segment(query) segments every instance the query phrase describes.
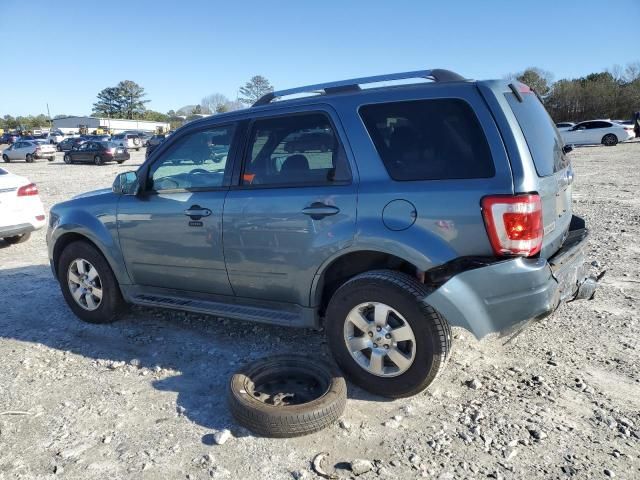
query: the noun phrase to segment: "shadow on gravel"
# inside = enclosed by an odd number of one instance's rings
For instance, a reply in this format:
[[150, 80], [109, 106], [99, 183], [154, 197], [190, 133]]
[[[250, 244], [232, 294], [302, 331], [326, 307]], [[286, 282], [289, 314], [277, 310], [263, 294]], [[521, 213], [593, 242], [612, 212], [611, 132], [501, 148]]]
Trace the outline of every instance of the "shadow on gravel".
[[[68, 308], [47, 264], [27, 267], [0, 270], [0, 338], [45, 345], [52, 348], [77, 354], [96, 361], [88, 369], [95, 368], [96, 374], [122, 370], [139, 375], [140, 384], [151, 384], [156, 390], [178, 392], [176, 411], [202, 427], [213, 429], [230, 428], [236, 436], [251, 435], [245, 429], [239, 429], [231, 417], [226, 404], [226, 387], [231, 376], [243, 363], [276, 353], [298, 353], [302, 350], [331, 362], [324, 335], [320, 332], [251, 323], [167, 310], [139, 308], [135, 307], [119, 321], [112, 324], [96, 325], [81, 322]], [[364, 401], [388, 401], [384, 398], [375, 396], [349, 384], [349, 398]], [[213, 440], [208, 434], [201, 439], [206, 445]], [[170, 419], [159, 418], [155, 422], [159, 424]]]

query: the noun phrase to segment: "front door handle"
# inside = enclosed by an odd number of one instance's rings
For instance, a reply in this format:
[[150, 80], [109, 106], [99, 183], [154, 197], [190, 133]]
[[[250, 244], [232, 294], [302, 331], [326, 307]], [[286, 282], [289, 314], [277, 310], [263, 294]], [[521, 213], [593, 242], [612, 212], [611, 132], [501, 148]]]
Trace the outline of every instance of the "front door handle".
[[303, 209], [302, 212], [303, 214], [311, 216], [312, 219], [317, 220], [321, 219], [327, 216], [335, 215], [340, 212], [339, 208], [319, 202], [314, 202], [309, 206]]
[[194, 220], [198, 220], [204, 217], [210, 216], [212, 213], [210, 209], [200, 207], [199, 205], [193, 205], [188, 209], [184, 211], [184, 215], [191, 217]]

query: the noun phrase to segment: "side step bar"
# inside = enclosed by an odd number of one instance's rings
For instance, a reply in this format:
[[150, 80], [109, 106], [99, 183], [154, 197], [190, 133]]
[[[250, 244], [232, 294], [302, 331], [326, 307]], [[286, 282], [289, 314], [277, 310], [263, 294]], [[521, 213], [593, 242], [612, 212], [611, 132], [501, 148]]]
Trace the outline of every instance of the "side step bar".
[[221, 317], [264, 323], [286, 326], [306, 327], [307, 320], [301, 315], [291, 312], [266, 308], [261, 308], [196, 299], [144, 294], [140, 294], [132, 297], [133, 303], [140, 305], [174, 309], [206, 314]]

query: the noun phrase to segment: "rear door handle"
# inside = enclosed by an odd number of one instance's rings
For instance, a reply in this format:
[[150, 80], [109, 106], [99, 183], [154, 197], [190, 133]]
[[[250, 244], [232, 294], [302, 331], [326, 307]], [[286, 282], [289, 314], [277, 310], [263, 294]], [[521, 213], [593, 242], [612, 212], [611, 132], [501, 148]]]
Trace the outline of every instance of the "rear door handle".
[[209, 216], [213, 213], [209, 209], [200, 207], [199, 205], [193, 205], [188, 209], [184, 211], [184, 215], [191, 217], [191, 219], [195, 220], [199, 220], [200, 218]]
[[321, 219], [327, 216], [335, 215], [340, 212], [339, 208], [319, 202], [314, 202], [309, 206], [303, 209], [302, 212], [303, 214], [311, 216], [312, 219], [317, 220]]

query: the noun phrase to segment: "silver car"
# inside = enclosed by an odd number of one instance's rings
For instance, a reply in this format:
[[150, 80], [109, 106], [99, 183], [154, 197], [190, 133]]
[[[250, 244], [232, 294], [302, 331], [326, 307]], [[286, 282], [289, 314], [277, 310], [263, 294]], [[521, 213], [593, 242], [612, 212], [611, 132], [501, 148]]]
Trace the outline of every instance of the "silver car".
[[13, 144], [2, 152], [2, 158], [5, 163], [15, 160], [24, 160], [28, 163], [32, 163], [35, 159], [44, 158], [50, 161], [54, 161], [56, 150], [54, 146], [46, 143], [45, 141], [29, 140], [18, 140]]

